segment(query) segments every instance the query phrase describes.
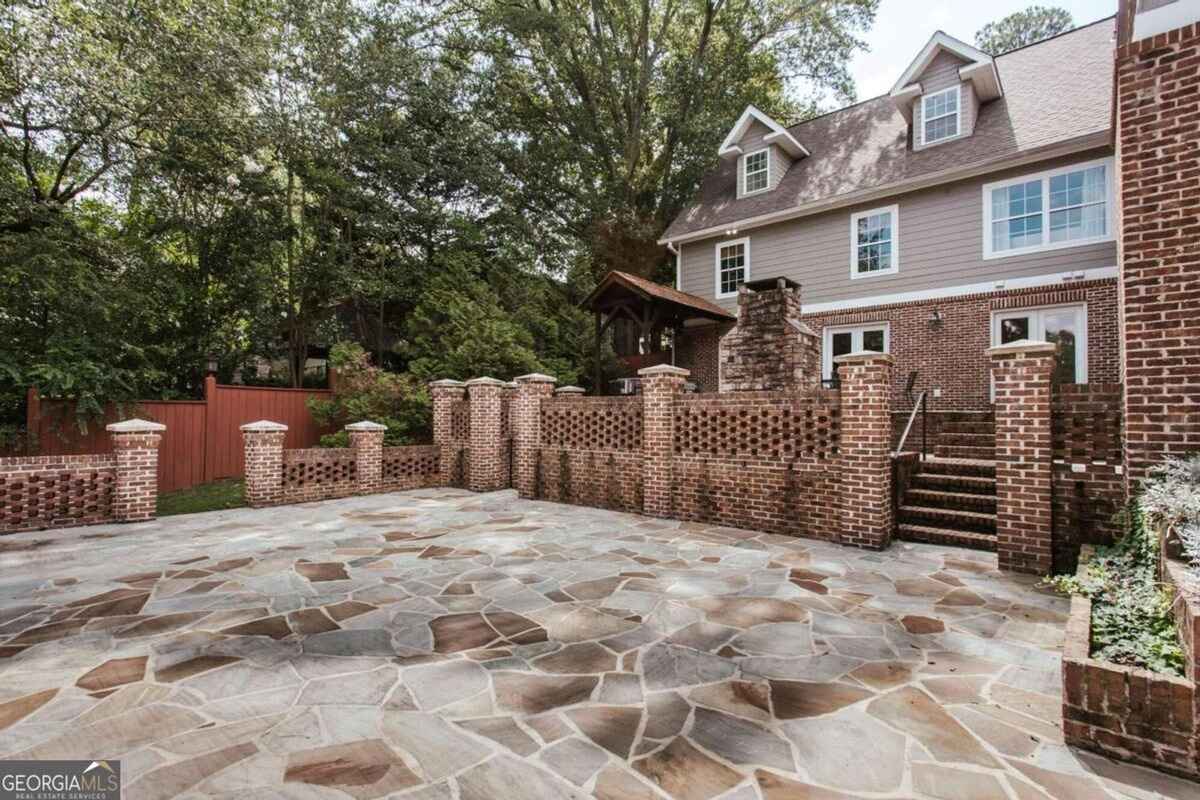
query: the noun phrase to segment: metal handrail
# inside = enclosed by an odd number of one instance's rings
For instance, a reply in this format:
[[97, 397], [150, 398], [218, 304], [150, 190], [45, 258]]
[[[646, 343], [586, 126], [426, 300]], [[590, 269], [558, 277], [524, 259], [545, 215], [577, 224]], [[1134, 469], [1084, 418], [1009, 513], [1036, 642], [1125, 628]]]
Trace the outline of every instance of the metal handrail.
[[922, 435], [921, 460], [925, 460], [927, 451], [927, 391], [922, 391], [913, 407], [906, 426], [894, 454], [903, 452], [906, 441], [913, 425], [918, 411], [922, 414]]

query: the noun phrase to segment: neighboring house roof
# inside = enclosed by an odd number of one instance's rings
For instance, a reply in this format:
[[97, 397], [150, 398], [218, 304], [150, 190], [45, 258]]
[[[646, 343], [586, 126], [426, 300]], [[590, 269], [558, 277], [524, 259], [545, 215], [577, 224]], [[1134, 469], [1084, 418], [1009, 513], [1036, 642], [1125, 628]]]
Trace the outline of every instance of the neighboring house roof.
[[737, 199], [736, 160], [725, 161], [703, 181], [697, 200], [674, 219], [660, 242], [719, 235], [726, 229], [754, 226], [870, 200], [925, 186], [960, 179], [1006, 166], [1111, 144], [1114, 41], [1114, 19], [1109, 18], [993, 59], [1003, 85], [1005, 95], [981, 106], [972, 136], [915, 152], [908, 144], [908, 124], [888, 94], [788, 127], [788, 131], [809, 150], [810, 156], [793, 163], [775, 190]]
[[596, 310], [605, 304], [599, 301], [616, 287], [621, 287], [646, 300], [657, 300], [672, 306], [685, 317], [689, 315], [721, 320], [729, 320], [736, 319], [735, 315], [718, 305], [701, 297], [680, 291], [635, 275], [619, 271], [610, 271], [579, 306]]

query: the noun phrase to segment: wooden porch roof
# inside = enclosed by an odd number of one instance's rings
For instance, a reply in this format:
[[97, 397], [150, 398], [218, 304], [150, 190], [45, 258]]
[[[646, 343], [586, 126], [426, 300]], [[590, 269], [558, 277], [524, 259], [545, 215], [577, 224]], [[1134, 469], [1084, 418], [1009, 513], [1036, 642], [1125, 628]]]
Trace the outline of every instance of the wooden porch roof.
[[622, 271], [610, 271], [580, 305], [592, 311], [608, 314], [634, 301], [659, 306], [665, 313], [660, 316], [677, 320], [700, 317], [720, 321], [734, 321], [736, 316], [720, 306], [706, 299]]

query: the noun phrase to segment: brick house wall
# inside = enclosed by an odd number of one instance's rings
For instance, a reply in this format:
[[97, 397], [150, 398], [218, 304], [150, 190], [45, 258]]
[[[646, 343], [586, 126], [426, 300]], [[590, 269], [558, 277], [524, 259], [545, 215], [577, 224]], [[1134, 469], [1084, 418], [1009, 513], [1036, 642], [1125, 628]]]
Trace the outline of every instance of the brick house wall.
[[[1120, 336], [1117, 280], [1103, 279], [1050, 287], [998, 291], [936, 300], [877, 306], [846, 311], [802, 314], [802, 320], [822, 339], [824, 327], [890, 322], [890, 350], [895, 361], [892, 404], [899, 410], [911, 408], [905, 389], [910, 371], [918, 371], [916, 391], [941, 387], [941, 398], [930, 397], [930, 410], [951, 411], [985, 410], [990, 408], [990, 359], [985, 353], [991, 346], [991, 321], [993, 312], [1047, 306], [1087, 303], [1088, 381], [1106, 384], [1120, 382]], [[716, 362], [700, 363], [712, 353], [702, 342], [679, 351], [696, 353], [693, 363], [680, 359], [679, 364], [706, 374], [717, 372]], [[938, 328], [930, 324], [930, 318], [935, 308], [944, 320]], [[714, 335], [705, 330], [699, 337]]]
[[676, 365], [690, 370], [689, 381], [696, 384], [697, 392], [704, 393], [719, 391], [719, 370], [718, 366], [720, 338], [733, 328], [732, 324], [715, 324], [683, 329], [676, 334]]
[[1194, 307], [1200, 295], [1200, 131], [1196, 123], [1200, 110], [1200, 24], [1195, 24], [1118, 47], [1116, 54], [1117, 148], [1121, 268], [1120, 287], [1124, 334], [1125, 423], [1129, 479], [1135, 480], [1164, 455], [1200, 451], [1200, 316]]

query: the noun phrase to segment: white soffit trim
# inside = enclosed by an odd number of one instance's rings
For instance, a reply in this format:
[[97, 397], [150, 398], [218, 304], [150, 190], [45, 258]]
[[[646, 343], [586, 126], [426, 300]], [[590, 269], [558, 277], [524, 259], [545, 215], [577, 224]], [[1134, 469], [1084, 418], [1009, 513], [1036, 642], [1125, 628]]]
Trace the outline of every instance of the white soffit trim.
[[801, 158], [809, 155], [808, 151], [782, 126], [770, 117], [750, 104], [745, 110], [722, 143], [718, 153], [721, 158], [735, 158], [743, 153], [738, 144], [753, 121], [757, 121], [770, 129], [771, 133], [764, 137], [765, 143], [778, 145], [793, 158]]
[[1029, 288], [1052, 287], [1065, 288], [1082, 281], [1098, 280], [1118, 277], [1118, 267], [1112, 266], [1026, 277], [995, 280], [951, 287], [945, 287], [819, 303], [803, 304], [802, 317], [809, 315], [905, 303], [948, 299], [970, 295]]

